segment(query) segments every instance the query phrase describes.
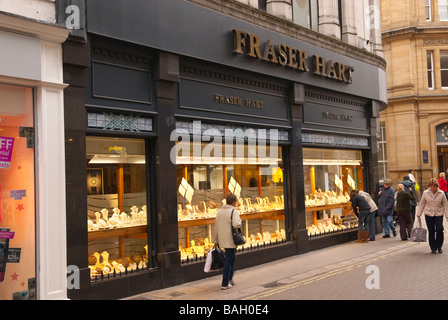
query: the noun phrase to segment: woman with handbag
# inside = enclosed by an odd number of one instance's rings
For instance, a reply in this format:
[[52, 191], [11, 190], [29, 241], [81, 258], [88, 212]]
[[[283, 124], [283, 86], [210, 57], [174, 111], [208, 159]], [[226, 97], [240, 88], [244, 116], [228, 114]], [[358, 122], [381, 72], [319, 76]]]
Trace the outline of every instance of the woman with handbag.
[[442, 253], [442, 247], [444, 239], [443, 216], [445, 216], [448, 222], [448, 202], [443, 191], [439, 189], [439, 185], [437, 179], [431, 178], [428, 183], [428, 189], [425, 190], [418, 205], [416, 214], [419, 219], [424, 212], [428, 231], [428, 237], [431, 253], [435, 253], [437, 252]]
[[234, 242], [232, 232], [232, 226], [236, 229], [240, 228], [242, 223], [238, 212], [235, 208], [237, 197], [233, 194], [229, 194], [226, 199], [227, 204], [222, 206], [218, 211], [215, 220], [215, 244], [218, 244], [220, 247], [225, 249], [225, 258], [223, 272], [222, 284], [221, 289], [223, 290], [231, 288], [234, 283], [233, 281], [233, 277], [235, 266], [236, 250], [237, 246]]

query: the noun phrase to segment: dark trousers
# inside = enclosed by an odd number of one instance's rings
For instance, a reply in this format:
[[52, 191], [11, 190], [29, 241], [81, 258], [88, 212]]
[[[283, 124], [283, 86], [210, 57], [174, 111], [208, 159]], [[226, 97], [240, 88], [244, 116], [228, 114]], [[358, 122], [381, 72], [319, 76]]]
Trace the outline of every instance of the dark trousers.
[[410, 238], [412, 229], [413, 227], [413, 223], [411, 213], [410, 211], [406, 212], [407, 211], [403, 212], [397, 212], [397, 216], [400, 228], [400, 235], [402, 240], [404, 240], [408, 238]]
[[436, 251], [437, 249], [441, 249], [442, 246], [444, 241], [444, 233], [443, 220], [443, 216], [436, 216], [432, 217], [428, 216], [425, 215], [426, 224], [428, 229], [428, 239], [430, 247], [432, 251]]
[[236, 249], [233, 249], [225, 248], [225, 258], [223, 271], [222, 286], [223, 287], [227, 287], [229, 283], [230, 280], [232, 280], [234, 272], [235, 266], [236, 253]]

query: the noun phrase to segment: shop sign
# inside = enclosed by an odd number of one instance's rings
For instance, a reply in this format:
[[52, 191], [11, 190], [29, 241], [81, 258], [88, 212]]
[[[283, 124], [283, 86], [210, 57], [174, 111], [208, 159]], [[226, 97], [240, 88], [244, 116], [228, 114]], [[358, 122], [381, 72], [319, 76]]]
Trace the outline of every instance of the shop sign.
[[237, 54], [245, 54], [249, 57], [260, 60], [265, 61], [285, 67], [297, 70], [301, 72], [310, 72], [315, 75], [335, 80], [339, 82], [350, 84], [352, 83], [352, 76], [355, 69], [353, 66], [346, 65], [340, 62], [336, 62], [332, 60], [328, 60], [324, 57], [315, 54], [311, 58], [307, 52], [282, 43], [274, 45], [270, 39], [263, 44], [257, 35], [236, 29], [233, 29], [234, 41], [234, 48], [233, 52]]
[[11, 161], [14, 142], [14, 138], [6, 137], [0, 137], [0, 169], [9, 169]]

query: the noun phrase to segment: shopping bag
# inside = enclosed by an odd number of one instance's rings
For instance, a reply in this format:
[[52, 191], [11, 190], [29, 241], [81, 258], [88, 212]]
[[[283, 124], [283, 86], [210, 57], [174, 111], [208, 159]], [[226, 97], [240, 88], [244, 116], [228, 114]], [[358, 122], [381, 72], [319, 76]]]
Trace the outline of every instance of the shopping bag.
[[218, 270], [223, 268], [224, 266], [225, 254], [223, 250], [217, 245], [215, 245], [213, 249], [214, 249], [211, 253], [212, 257], [211, 270]]
[[421, 219], [419, 216], [418, 220], [418, 224], [417, 228], [413, 228], [411, 232], [410, 240], [413, 242], [426, 242], [426, 238], [427, 230], [423, 228], [422, 227], [421, 223]]
[[210, 272], [212, 264], [212, 252], [214, 249], [213, 247], [208, 253], [206, 259], [206, 261], [204, 267], [204, 272], [208, 273], [209, 272]]

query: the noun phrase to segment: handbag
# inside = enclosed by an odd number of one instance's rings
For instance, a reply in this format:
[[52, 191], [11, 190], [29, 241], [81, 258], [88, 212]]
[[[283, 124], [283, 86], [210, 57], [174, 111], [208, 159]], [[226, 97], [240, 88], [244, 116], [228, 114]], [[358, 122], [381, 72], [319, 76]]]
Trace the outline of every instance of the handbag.
[[233, 213], [234, 209], [233, 208], [231, 215], [231, 228], [233, 240], [236, 246], [241, 245], [242, 245], [246, 243], [246, 240], [243, 235], [240, 228], [235, 229], [233, 226]]
[[413, 242], [426, 242], [426, 238], [427, 230], [421, 227], [421, 219], [419, 216], [418, 221], [418, 227], [412, 229], [410, 239]]
[[218, 270], [223, 268], [224, 266], [225, 255], [223, 250], [217, 245], [215, 245], [211, 251], [210, 250], [209, 255], [211, 252], [211, 261], [212, 259], [210, 270]]

